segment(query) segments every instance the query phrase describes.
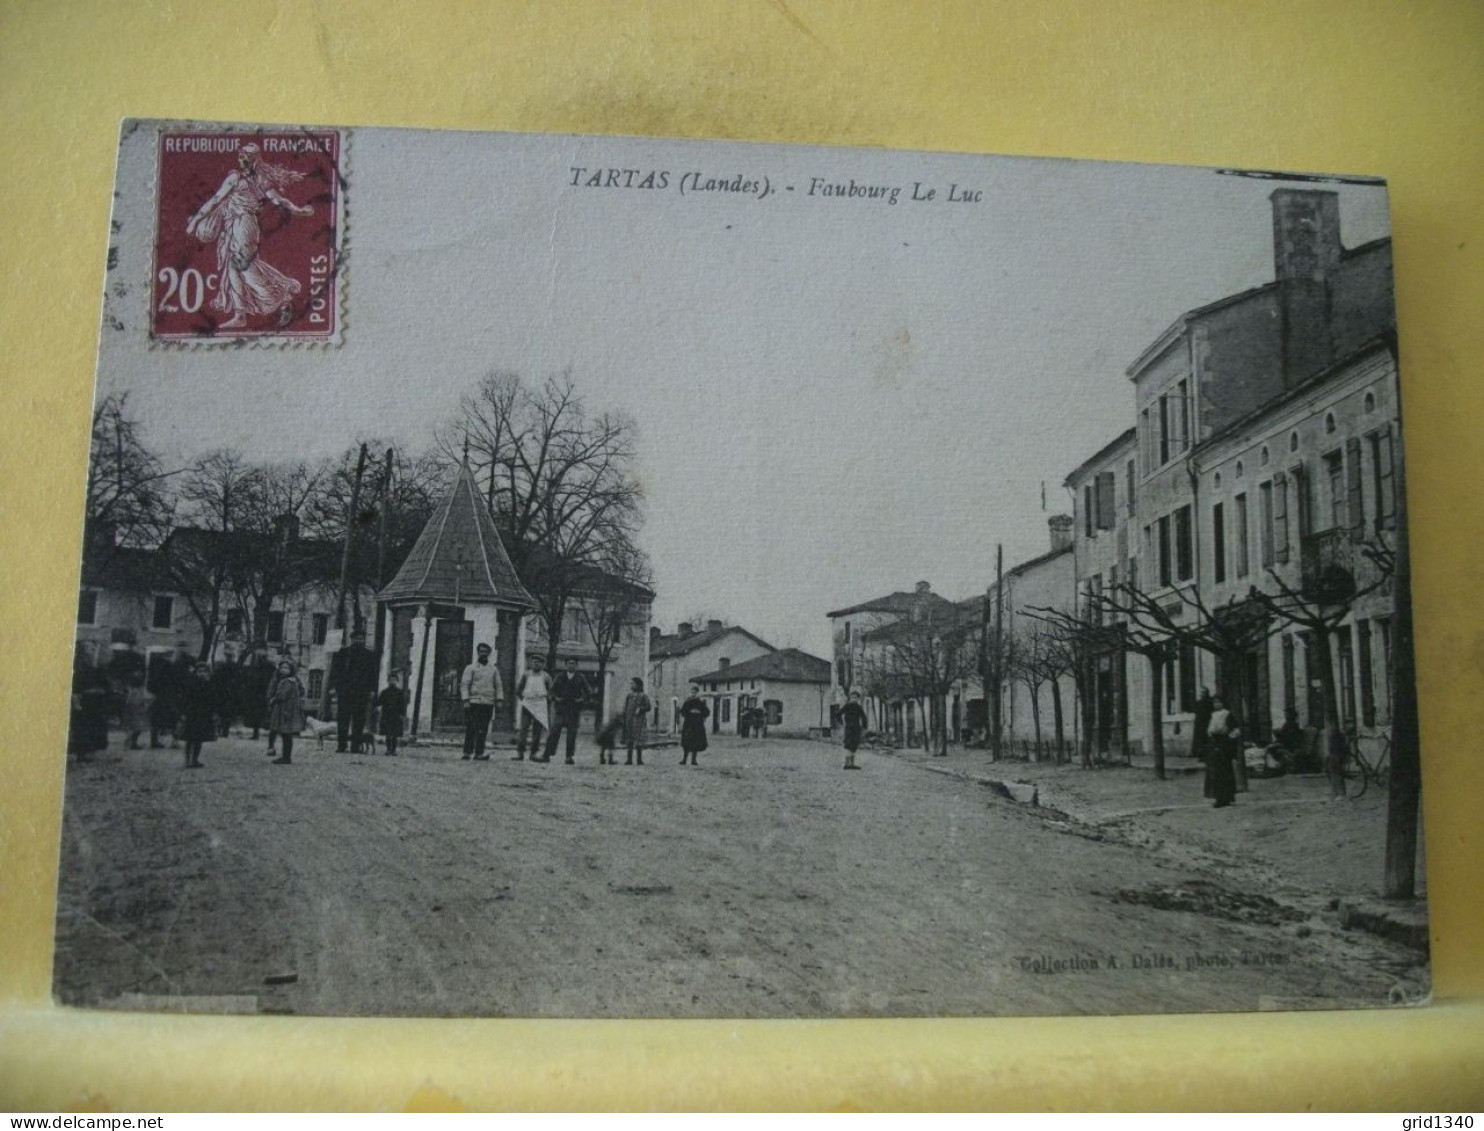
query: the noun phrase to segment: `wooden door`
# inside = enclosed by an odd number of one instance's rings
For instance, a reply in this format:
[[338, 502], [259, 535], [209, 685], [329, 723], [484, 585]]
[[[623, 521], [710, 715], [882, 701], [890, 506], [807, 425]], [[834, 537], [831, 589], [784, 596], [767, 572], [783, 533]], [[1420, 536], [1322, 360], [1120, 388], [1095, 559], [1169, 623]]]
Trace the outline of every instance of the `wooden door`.
[[460, 682], [464, 668], [472, 661], [473, 643], [473, 623], [468, 621], [439, 620], [436, 625], [434, 671], [433, 724], [434, 728], [461, 728], [464, 723]]

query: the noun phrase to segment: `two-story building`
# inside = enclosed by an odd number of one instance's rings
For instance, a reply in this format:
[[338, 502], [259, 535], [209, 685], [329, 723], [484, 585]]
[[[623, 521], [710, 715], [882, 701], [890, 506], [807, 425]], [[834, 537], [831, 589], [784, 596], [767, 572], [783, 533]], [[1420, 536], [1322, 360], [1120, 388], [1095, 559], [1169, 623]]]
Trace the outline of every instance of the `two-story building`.
[[679, 732], [679, 707], [688, 694], [689, 685], [708, 673], [713, 673], [776, 651], [773, 646], [742, 627], [725, 625], [721, 620], [712, 619], [700, 630], [689, 622], [681, 622], [674, 634], [663, 634], [657, 626], [649, 628], [648, 675], [647, 691], [653, 704], [652, 726], [660, 733], [675, 734]]

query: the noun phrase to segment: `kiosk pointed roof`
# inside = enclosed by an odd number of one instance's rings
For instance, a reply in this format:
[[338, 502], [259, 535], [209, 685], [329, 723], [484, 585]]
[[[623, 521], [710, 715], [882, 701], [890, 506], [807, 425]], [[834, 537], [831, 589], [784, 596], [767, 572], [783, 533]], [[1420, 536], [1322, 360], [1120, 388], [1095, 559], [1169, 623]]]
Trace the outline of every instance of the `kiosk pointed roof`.
[[440, 502], [394, 579], [378, 595], [378, 600], [427, 600], [466, 604], [501, 604], [535, 608], [535, 604], [517, 575], [494, 522], [485, 505], [468, 464], [462, 462], [449, 492]]

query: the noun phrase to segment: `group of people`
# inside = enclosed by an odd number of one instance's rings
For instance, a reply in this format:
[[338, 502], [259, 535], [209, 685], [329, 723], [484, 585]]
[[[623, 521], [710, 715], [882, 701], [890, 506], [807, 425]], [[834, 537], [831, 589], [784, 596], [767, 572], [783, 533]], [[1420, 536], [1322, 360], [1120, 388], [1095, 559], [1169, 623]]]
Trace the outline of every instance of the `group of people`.
[[[1246, 757], [1241, 722], [1219, 695], [1213, 695], [1203, 687], [1195, 705], [1191, 754], [1205, 764], [1204, 796], [1212, 800], [1215, 808], [1224, 808], [1233, 804], [1238, 790], [1235, 759]], [[1304, 767], [1308, 733], [1299, 722], [1295, 707], [1286, 707], [1284, 723], [1273, 734], [1273, 741], [1264, 749], [1266, 776], [1279, 775]]]
[[[517, 716], [514, 761], [550, 762], [564, 737], [565, 764], [574, 764], [582, 710], [591, 695], [587, 679], [579, 672], [576, 659], [567, 659], [564, 670], [554, 676], [546, 670], [546, 658], [538, 653], [528, 656], [527, 668], [514, 683]], [[488, 760], [486, 748], [490, 724], [503, 699], [502, 683], [497, 667], [491, 663], [491, 645], [482, 642], [476, 646], [476, 659], [463, 670], [460, 686], [465, 722], [463, 760]], [[597, 735], [600, 765], [616, 765], [616, 750], [621, 744], [626, 750], [625, 765], [642, 767], [648, 738], [648, 720], [654, 708], [641, 677], [633, 677], [621, 708], [604, 722]], [[707, 748], [705, 723], [711, 712], [694, 684], [680, 709], [682, 764], [698, 765], [697, 755]]]

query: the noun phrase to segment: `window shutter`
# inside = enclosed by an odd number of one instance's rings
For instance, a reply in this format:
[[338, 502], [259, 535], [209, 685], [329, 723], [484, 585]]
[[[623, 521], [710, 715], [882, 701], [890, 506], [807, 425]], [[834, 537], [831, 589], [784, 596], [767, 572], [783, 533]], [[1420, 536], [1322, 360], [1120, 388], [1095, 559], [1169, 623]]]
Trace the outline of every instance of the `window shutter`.
[[1391, 426], [1387, 425], [1380, 432], [1377, 445], [1378, 467], [1376, 475], [1378, 496], [1377, 507], [1379, 529], [1396, 529], [1396, 496], [1393, 458], [1394, 452]]
[[1093, 484], [1084, 485], [1083, 511], [1084, 529], [1086, 537], [1092, 537], [1094, 528], [1093, 511], [1094, 500], [1093, 493]]
[[1287, 492], [1287, 477], [1282, 472], [1274, 476], [1273, 485], [1274, 499], [1275, 553], [1277, 562], [1286, 562], [1289, 557], [1289, 538]]
[[1363, 494], [1361, 456], [1361, 444], [1359, 438], [1349, 438], [1345, 445], [1347, 496], [1347, 507], [1351, 538], [1355, 541], [1363, 540], [1365, 536], [1365, 516]]
[[1115, 524], [1114, 498], [1115, 476], [1112, 471], [1099, 472], [1096, 478], [1097, 499], [1096, 504], [1096, 525], [1098, 529], [1112, 529]]

